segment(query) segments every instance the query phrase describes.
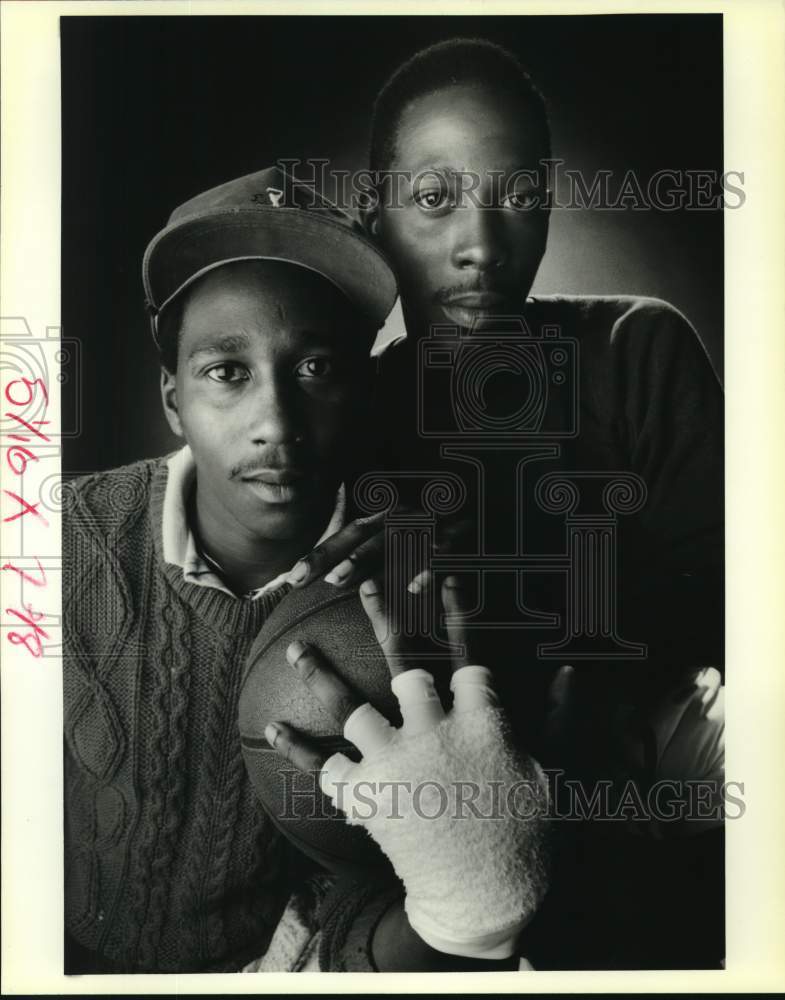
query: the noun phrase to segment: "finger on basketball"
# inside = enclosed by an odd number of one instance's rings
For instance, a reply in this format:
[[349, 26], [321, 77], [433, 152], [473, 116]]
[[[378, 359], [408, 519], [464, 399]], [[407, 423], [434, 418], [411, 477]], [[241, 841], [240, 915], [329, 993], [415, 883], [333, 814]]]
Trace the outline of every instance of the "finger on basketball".
[[361, 603], [370, 621], [377, 640], [384, 654], [392, 677], [406, 670], [406, 666], [402, 652], [402, 643], [395, 617], [389, 610], [382, 585], [378, 577], [371, 577], [363, 582], [359, 589]]
[[[369, 517], [356, 519], [319, 544], [306, 556], [299, 560], [286, 579], [295, 588], [302, 587], [342, 565], [363, 543], [379, 534], [384, 538], [384, 512]], [[339, 572], [336, 577], [341, 577]]]
[[329, 714], [342, 728], [348, 718], [363, 700], [335, 673], [326, 660], [314, 647], [299, 641], [294, 641], [287, 648], [287, 659], [301, 680]]
[[342, 561], [332, 569], [325, 577], [325, 581], [335, 586], [345, 587], [360, 582], [374, 574], [379, 572], [384, 563], [385, 539], [384, 531], [380, 530], [373, 536], [359, 545]]
[[265, 738], [276, 751], [298, 769], [303, 772], [320, 771], [325, 761], [325, 755], [317, 750], [308, 739], [293, 728], [282, 722], [276, 722], [268, 725], [265, 730]]

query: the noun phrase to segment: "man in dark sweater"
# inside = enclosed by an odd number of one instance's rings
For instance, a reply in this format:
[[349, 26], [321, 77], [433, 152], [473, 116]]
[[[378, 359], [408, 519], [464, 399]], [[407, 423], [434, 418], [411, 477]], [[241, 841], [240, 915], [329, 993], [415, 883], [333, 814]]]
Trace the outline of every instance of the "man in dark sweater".
[[[526, 551], [555, 552], [552, 521], [533, 497], [535, 482], [549, 472], [633, 473], [646, 497], [621, 518], [630, 539], [618, 548], [630, 565], [617, 593], [639, 588], [668, 602], [666, 617], [637, 600], [636, 638], [688, 660], [720, 658], [723, 524], [723, 402], [721, 388], [702, 343], [685, 317], [664, 301], [636, 296], [529, 296], [529, 291], [546, 249], [549, 216], [546, 163], [552, 153], [544, 100], [514, 57], [488, 42], [455, 40], [421, 51], [396, 71], [377, 97], [372, 124], [370, 165], [379, 187], [364, 215], [366, 227], [393, 264], [398, 279], [406, 335], [386, 344], [379, 360], [383, 397], [378, 410], [386, 428], [380, 469], [450, 469], [470, 485], [467, 505], [477, 521], [476, 497], [513, 508], [498, 520], [485, 511], [482, 529], [492, 531], [496, 520], [515, 526], [515, 508], [525, 504], [521, 527]], [[293, 569], [290, 580], [297, 587], [330, 570], [328, 581], [342, 586], [360, 580], [382, 548], [380, 533], [348, 560], [341, 558], [356, 548], [357, 530], [350, 526]], [[521, 494], [493, 469], [494, 452], [505, 439], [515, 462], [526, 455]], [[476, 369], [474, 383], [463, 376], [462, 363], [490, 354], [490, 364]], [[556, 363], [536, 349], [550, 338], [565, 356]], [[365, 538], [374, 535], [373, 523], [364, 528]]]
[[[454, 40], [420, 52], [396, 71], [376, 100], [371, 139], [371, 169], [379, 172], [378, 198], [364, 214], [368, 232], [388, 254], [398, 277], [407, 336], [381, 355], [380, 413], [388, 428], [379, 469], [436, 474], [447, 471], [463, 483], [473, 537], [451, 545], [454, 552], [484, 557], [482, 608], [472, 635], [482, 662], [506, 666], [496, 682], [527, 745], [546, 716], [546, 693], [557, 667], [584, 662], [572, 675], [585, 703], [572, 720], [572, 747], [536, 756], [591, 781], [622, 765], [618, 757], [619, 718], [655, 719], [665, 699], [703, 704], [697, 668], [723, 662], [723, 403], [721, 389], [703, 346], [687, 320], [666, 302], [638, 297], [529, 296], [546, 245], [548, 226], [547, 174], [541, 163], [550, 157], [550, 136], [543, 100], [514, 58], [490, 43]], [[642, 850], [628, 838], [595, 848], [571, 872], [561, 908], [540, 952], [544, 966], [566, 967], [718, 964], [723, 952], [721, 836], [719, 831], [667, 850]], [[338, 587], [354, 583], [376, 570], [384, 540], [376, 525], [352, 525], [334, 535], [294, 568], [289, 582], [300, 587], [321, 574]], [[703, 735], [707, 723], [713, 747], [718, 725], [698, 710], [682, 746], [690, 752], [674, 766], [681, 777], [706, 778]], [[669, 730], [643, 724], [646, 764], [639, 776], [644, 784], [672, 774], [657, 767]], [[612, 521], [615, 550], [581, 550], [583, 541], [608, 537]], [[417, 506], [419, 494], [405, 495], [416, 476], [395, 480], [403, 496]], [[633, 905], [622, 890], [633, 878], [642, 888]], [[526, 409], [540, 378], [545, 382], [540, 404]], [[550, 339], [563, 351], [561, 384]], [[428, 570], [411, 581], [415, 591], [430, 585]], [[482, 356], [495, 352], [498, 360], [483, 369]], [[507, 557], [507, 567], [492, 568], [495, 557]]]

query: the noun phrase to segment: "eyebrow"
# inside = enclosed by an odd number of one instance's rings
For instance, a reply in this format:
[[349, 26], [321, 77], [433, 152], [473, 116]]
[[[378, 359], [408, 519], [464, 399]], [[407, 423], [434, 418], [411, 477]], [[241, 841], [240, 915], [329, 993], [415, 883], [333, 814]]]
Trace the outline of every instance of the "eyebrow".
[[413, 179], [419, 175], [431, 172], [438, 174], [457, 174], [463, 172], [461, 168], [444, 163], [435, 162], [428, 160], [416, 165], [410, 172]]
[[[251, 338], [244, 334], [228, 334], [222, 336], [216, 334], [214, 339], [209, 336], [195, 345], [188, 355], [187, 362], [202, 354], [210, 355], [239, 353], [250, 348]], [[308, 329], [297, 332], [309, 342], [328, 343], [332, 346], [342, 346], [344, 339], [338, 335], [338, 331], [330, 327], [317, 330]]]
[[[464, 168], [436, 161], [428, 160], [418, 164], [409, 171], [412, 178], [431, 172], [438, 174], [458, 175], [475, 173], [471, 168]], [[494, 171], [495, 174], [513, 174], [527, 170], [532, 170], [531, 166], [527, 167], [524, 163], [503, 168]]]
[[242, 334], [218, 336], [213, 339], [205, 339], [198, 343], [191, 351], [188, 356], [189, 361], [197, 355], [204, 354], [238, 353], [248, 348], [250, 342], [248, 337]]

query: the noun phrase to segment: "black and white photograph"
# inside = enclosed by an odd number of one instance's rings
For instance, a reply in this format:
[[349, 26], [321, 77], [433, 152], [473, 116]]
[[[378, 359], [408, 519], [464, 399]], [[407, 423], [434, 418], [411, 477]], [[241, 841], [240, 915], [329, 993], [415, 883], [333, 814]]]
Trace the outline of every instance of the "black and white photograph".
[[[729, 155], [728, 106], [733, 100], [727, 13], [717, 10], [646, 13], [419, 13], [200, 9], [175, 17], [164, 5], [57, 5], [59, 202], [55, 275], [60, 311], [42, 326], [4, 295], [2, 315], [3, 443], [3, 656], [13, 650], [14, 674], [56, 672], [63, 693], [46, 724], [61, 733], [52, 860], [43, 866], [62, 946], [53, 964], [67, 991], [112, 992], [116, 976], [143, 992], [157, 974], [197, 975], [206, 988], [269, 993], [277, 973], [366, 973], [373, 992], [393, 973], [487, 973], [482, 990], [537, 990], [538, 973], [730, 973], [738, 908], [726, 846], [751, 818], [757, 775], [726, 760], [726, 714], [754, 699], [767, 714], [784, 688], [739, 658], [738, 610], [728, 597], [737, 566], [738, 480], [758, 475], [726, 461], [726, 442], [739, 436], [725, 401], [738, 315], [735, 227], [756, 197], [750, 165]], [[762, 577], [749, 602], [776, 623], [777, 592]], [[775, 511], [774, 464], [760, 478], [761, 511]], [[5, 890], [19, 900], [24, 880], [17, 865]]]

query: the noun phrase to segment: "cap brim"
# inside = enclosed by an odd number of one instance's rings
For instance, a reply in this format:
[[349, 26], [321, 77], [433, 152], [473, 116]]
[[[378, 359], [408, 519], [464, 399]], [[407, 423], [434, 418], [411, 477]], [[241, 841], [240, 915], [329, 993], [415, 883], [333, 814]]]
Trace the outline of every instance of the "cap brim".
[[143, 263], [143, 280], [149, 304], [158, 311], [206, 272], [231, 261], [253, 259], [286, 261], [315, 271], [337, 286], [367, 317], [379, 329], [395, 303], [397, 289], [394, 275], [383, 255], [365, 236], [330, 218], [328, 214], [287, 207], [233, 210], [192, 217], [160, 232], [148, 246]]

